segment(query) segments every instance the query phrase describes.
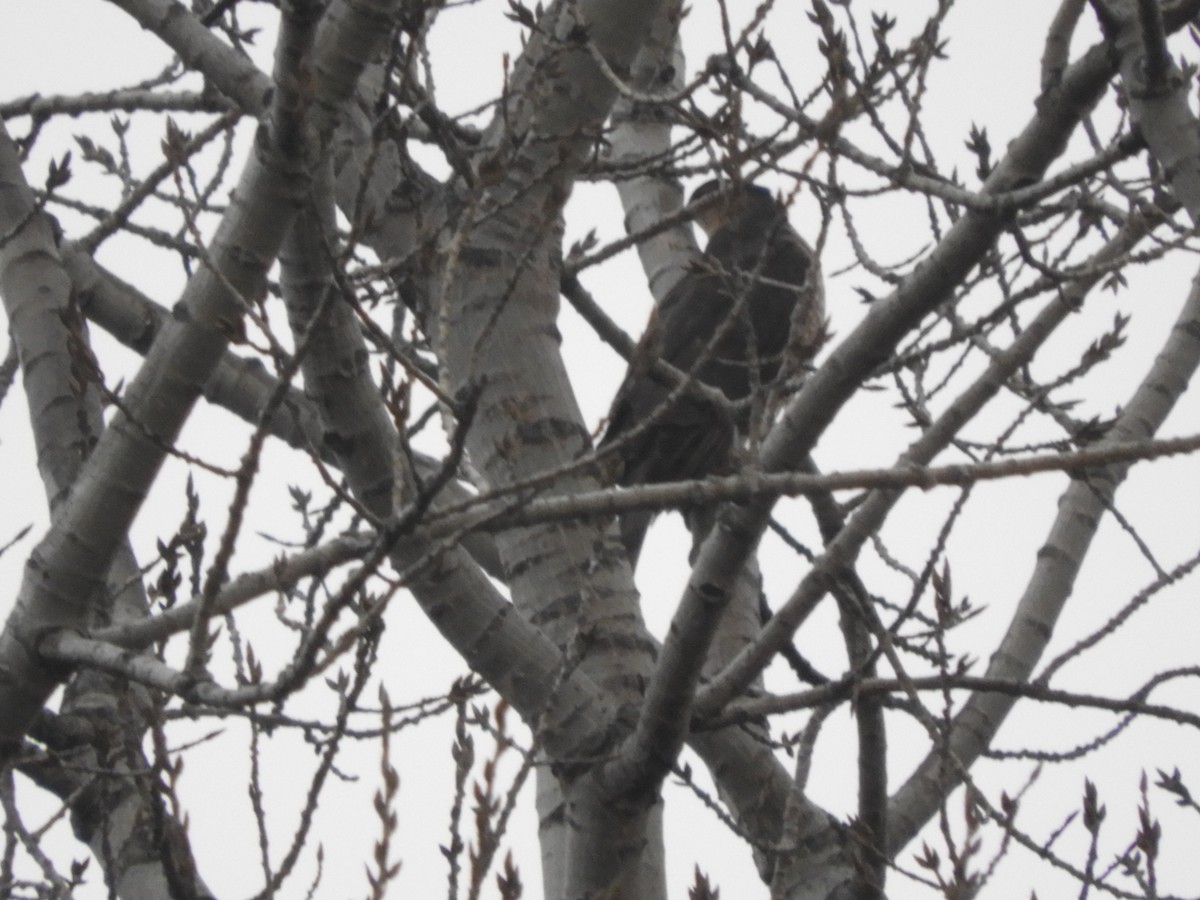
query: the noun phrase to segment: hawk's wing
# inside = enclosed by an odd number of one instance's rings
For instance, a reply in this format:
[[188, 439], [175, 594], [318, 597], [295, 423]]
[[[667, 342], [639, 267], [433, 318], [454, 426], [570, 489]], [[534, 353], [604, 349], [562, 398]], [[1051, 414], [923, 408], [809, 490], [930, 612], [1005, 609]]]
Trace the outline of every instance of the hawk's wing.
[[[613, 403], [601, 447], [620, 441], [618, 483], [626, 486], [700, 477], [712, 473], [730, 457], [736, 429], [727, 412], [693, 393], [674, 391], [672, 383], [652, 372], [652, 362], [664, 359], [686, 374], [696, 368], [695, 377], [704, 377], [702, 358], [717, 324], [728, 315], [731, 304], [723, 280], [706, 271], [694, 268], [675, 285], [655, 311], [637, 347], [629, 369]], [[621, 537], [631, 563], [635, 563], [646, 531], [655, 512], [641, 509], [620, 516]]]
[[[686, 391], [676, 395], [668, 407], [664, 407], [674, 390], [670, 382], [651, 371], [655, 359], [665, 360], [686, 374], [695, 369], [693, 376], [716, 388], [703, 358], [708, 344], [717, 327], [729, 314], [732, 304], [723, 279], [699, 268], [691, 270], [676, 284], [656, 310], [636, 350], [630, 369], [616, 396], [602, 444], [628, 436], [619, 456], [626, 462], [619, 483], [632, 484], [699, 477], [710, 472], [714, 456], [723, 456], [732, 441], [732, 427], [724, 413], [702, 398]], [[652, 423], [639, 433], [629, 434], [652, 419]]]

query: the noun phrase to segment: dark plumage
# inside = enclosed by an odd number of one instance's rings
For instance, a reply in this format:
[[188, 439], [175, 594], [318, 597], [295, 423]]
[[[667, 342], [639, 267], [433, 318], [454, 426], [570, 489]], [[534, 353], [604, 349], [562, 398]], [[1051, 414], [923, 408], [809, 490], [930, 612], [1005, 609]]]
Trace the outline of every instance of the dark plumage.
[[[766, 386], [797, 376], [819, 348], [824, 332], [824, 307], [819, 270], [813, 252], [787, 222], [786, 211], [766, 189], [750, 184], [722, 185], [714, 181], [701, 186], [692, 196], [692, 204], [719, 191], [722, 196], [697, 213], [696, 219], [710, 238], [704, 254], [671, 290], [654, 313], [611, 409], [601, 447], [620, 441], [618, 483], [627, 486], [702, 477], [731, 468], [734, 449], [749, 428], [752, 402], [742, 402], [733, 410], [713, 403], [691, 390], [677, 391], [670, 379], [652, 372], [653, 361], [661, 359], [734, 402], [763, 399]], [[630, 513], [622, 518], [622, 537], [633, 562], [653, 513]]]

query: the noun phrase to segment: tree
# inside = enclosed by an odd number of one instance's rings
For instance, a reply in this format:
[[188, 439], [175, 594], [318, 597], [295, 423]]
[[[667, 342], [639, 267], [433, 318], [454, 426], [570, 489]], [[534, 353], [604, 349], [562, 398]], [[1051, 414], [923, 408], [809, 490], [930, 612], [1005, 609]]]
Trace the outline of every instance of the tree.
[[[1200, 133], [1189, 100], [1200, 0], [1063, 0], [1055, 11], [1003, 10], [1027, 46], [1041, 49], [1040, 73], [988, 72], [1022, 95], [1023, 124], [1000, 136], [1002, 108], [972, 102], [968, 134], [939, 119], [973, 60], [955, 59], [956, 28], [979, 28], [945, 0], [895, 11], [827, 1], [688, 11], [674, 0], [467, 8], [406, 0], [284, 0], [277, 9], [227, 1], [113, 0], [175, 60], [121, 90], [25, 96], [0, 103], [0, 288], [11, 332], [5, 385], [20, 375], [48, 516], [36, 541], [10, 520], [6, 557], [24, 568], [0, 641], [0, 715], [7, 841], [0, 876], [11, 896], [68, 896], [85, 881], [121, 898], [213, 896], [217, 869], [190, 826], [208, 791], [244, 770], [249, 814], [218, 813], [228, 842], [255, 849], [262, 871], [236, 889], [270, 895], [384, 893], [430, 840], [400, 846], [400, 819], [434, 823], [453, 896], [535, 891], [507, 827], [528, 776], [534, 776], [544, 897], [665, 897], [664, 795], [678, 781], [728, 827], [728, 855], [752, 857], [763, 886], [713, 884], [697, 866], [690, 896], [865, 897], [972, 895], [986, 886], [1145, 897], [1190, 890], [1186, 840], [1197, 832], [1187, 764], [1200, 711], [1180, 685], [1199, 675], [1178, 596], [1196, 583], [1195, 436], [1159, 437], [1200, 359], [1200, 288], [1183, 283], [1200, 207]], [[832, 334], [808, 373], [754, 419], [731, 475], [619, 489], [591, 436], [632, 348], [619, 298], [647, 291], [660, 301], [699, 260], [681, 185], [715, 177], [769, 186], [822, 259]], [[618, 515], [699, 505], [717, 508], [673, 598], [653, 579], [661, 555], [690, 558], [683, 540], [641, 560], [640, 595], [619, 538]], [[323, 883], [313, 824], [370, 750], [374, 766], [373, 850]], [[472, 673], [452, 683], [399, 683], [394, 666], [410, 599]], [[441, 760], [396, 749], [412, 728], [445, 712], [453, 724], [452, 793], [440, 810], [415, 809], [403, 795]], [[445, 99], [480, 32], [513, 47], [470, 86], [488, 99], [473, 109]], [[25, 823], [40, 794], [56, 797], [92, 862]], [[265, 791], [278, 749], [307, 773], [291, 796]], [[241, 741], [236, 763], [202, 755], [218, 721]], [[628, 234], [610, 240], [596, 209], [618, 196]], [[686, 373], [660, 365], [674, 398], [705, 393]], [[608, 348], [564, 354], [563, 335]], [[128, 45], [96, 41], [94, 67]], [[26, 472], [9, 464], [4, 479], [17, 492]], [[169, 473], [189, 472], [181, 505]], [[619, 272], [635, 248], [643, 275]]]

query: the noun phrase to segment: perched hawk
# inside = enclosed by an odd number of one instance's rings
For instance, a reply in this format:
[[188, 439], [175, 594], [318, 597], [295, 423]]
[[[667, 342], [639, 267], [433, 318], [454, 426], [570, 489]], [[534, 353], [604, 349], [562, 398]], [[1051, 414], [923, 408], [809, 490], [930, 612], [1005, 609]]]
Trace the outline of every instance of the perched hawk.
[[[710, 238], [704, 254], [666, 296], [653, 315], [611, 409], [601, 447], [619, 442], [617, 483], [626, 486], [697, 478], [732, 469], [734, 449], [748, 431], [752, 408], [767, 397], [767, 389], [799, 375], [820, 346], [825, 331], [823, 294], [817, 261], [811, 249], [787, 223], [786, 210], [763, 186], [709, 182], [696, 189], [691, 202], [711, 199], [695, 218]], [[676, 389], [668, 378], [652, 372], [653, 361], [663, 359], [691, 378], [721, 392], [736, 406], [714, 404], [695, 391]], [[622, 517], [621, 534], [631, 561], [635, 561], [653, 512], [633, 512]]]

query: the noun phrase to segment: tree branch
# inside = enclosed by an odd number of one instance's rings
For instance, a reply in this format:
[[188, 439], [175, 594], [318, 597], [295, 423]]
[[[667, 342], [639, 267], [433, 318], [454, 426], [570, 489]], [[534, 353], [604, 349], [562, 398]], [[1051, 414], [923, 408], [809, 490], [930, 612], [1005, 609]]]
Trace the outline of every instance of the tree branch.
[[269, 128], [260, 130], [257, 155], [252, 156], [212, 245], [213, 268], [203, 267], [190, 280], [181, 301], [182, 315], [159, 337], [129, 390], [124, 405], [138, 419], [131, 423], [123, 413], [106, 429], [51, 531], [32, 554], [17, 606], [0, 637], [0, 708], [0, 743], [12, 748], [60, 675], [37, 665], [37, 644], [49, 628], [85, 628], [89, 610], [85, 600], [99, 585], [165, 454], [161, 442], [173, 440], [227, 347], [231, 329], [240, 321], [246, 299], [259, 296], [306, 182], [307, 147], [298, 141], [306, 112], [312, 110], [318, 149], [329, 137], [337, 110], [347, 101], [363, 62], [384, 39], [394, 6], [363, 3], [351, 10], [338, 3], [328, 12], [313, 54], [313, 70], [319, 74], [299, 94], [293, 85], [281, 83], [275, 93]]

